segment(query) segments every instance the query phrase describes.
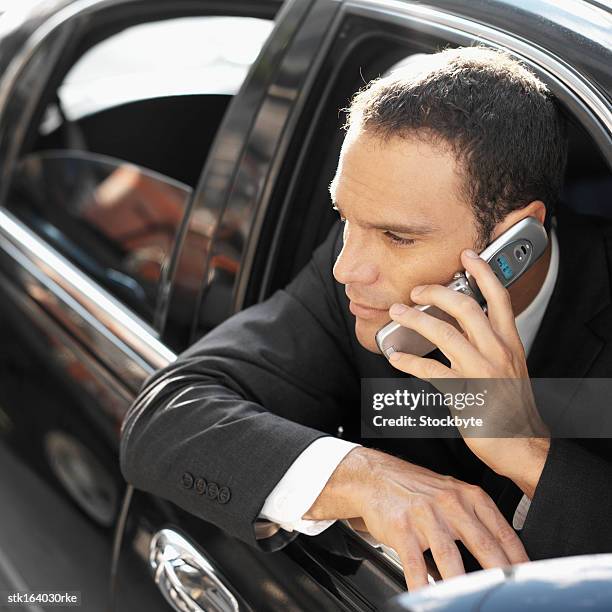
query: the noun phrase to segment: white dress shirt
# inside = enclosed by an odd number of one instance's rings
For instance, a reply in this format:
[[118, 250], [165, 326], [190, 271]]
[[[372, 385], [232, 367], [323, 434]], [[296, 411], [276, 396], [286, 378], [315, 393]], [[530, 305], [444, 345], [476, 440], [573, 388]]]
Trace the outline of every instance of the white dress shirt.
[[[295, 530], [308, 535], [317, 535], [336, 521], [332, 520], [306, 520], [302, 517], [312, 505], [323, 489], [336, 468], [350, 450], [361, 445], [329, 436], [317, 439], [300, 454], [268, 496], [260, 513], [260, 517], [278, 524], [287, 531]], [[528, 306], [515, 319], [518, 332], [528, 355], [540, 325], [552, 293], [558, 273], [559, 249], [554, 225], [550, 231], [551, 243], [551, 256], [548, 271], [539, 292]], [[513, 518], [513, 527], [520, 530], [523, 526], [531, 500], [524, 494], [518, 505]]]

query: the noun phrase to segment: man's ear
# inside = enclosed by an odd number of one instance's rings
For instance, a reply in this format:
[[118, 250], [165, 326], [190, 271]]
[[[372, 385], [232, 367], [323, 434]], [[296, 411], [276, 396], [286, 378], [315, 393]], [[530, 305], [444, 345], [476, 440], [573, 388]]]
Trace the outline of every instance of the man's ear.
[[524, 207], [511, 212], [501, 221], [495, 226], [493, 233], [492, 240], [495, 239], [512, 226], [525, 218], [531, 216], [537, 218], [543, 225], [546, 214], [546, 207], [543, 201], [539, 200], [534, 200]]

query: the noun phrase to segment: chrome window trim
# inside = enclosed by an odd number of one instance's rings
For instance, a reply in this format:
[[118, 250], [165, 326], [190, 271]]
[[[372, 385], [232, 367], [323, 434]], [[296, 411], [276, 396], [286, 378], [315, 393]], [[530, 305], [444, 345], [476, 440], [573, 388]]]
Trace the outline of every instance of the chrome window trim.
[[[11, 258], [71, 314], [79, 318], [78, 326], [86, 328], [88, 337], [93, 333], [106, 344], [110, 342], [114, 349], [120, 351], [128, 372], [118, 372], [119, 376], [130, 380], [131, 387], [140, 386], [145, 377], [176, 359], [176, 355], [160, 341], [154, 329], [124, 306], [108, 292], [86, 276], [73, 264], [55, 251], [7, 210], [0, 207], [0, 248]], [[109, 363], [113, 361], [109, 355], [98, 355], [107, 358]]]
[[[0, 205], [0, 247], [22, 267], [24, 271], [70, 313], [79, 318], [78, 327], [82, 329], [86, 338], [96, 337], [87, 348], [98, 353], [98, 357], [111, 369], [120, 361], [123, 366], [116, 374], [134, 390], [138, 390], [144, 380], [158, 369], [167, 365], [176, 359], [176, 355], [159, 341], [159, 335], [150, 325], [125, 307], [107, 291], [91, 280], [69, 261], [54, 250], [8, 211]], [[128, 0], [73, 0], [49, 16], [42, 15], [43, 20], [29, 36], [0, 79], [0, 122], [3, 118], [12, 91], [21, 73], [43, 42], [55, 31], [73, 19], [91, 11], [130, 2]], [[25, 13], [34, 19], [41, 18], [34, 7]], [[111, 354], [111, 350], [119, 351], [120, 360]], [[9, 15], [24, 14], [23, 10], [17, 9]], [[16, 28], [22, 23], [15, 18]], [[7, 165], [13, 166], [10, 157]]]

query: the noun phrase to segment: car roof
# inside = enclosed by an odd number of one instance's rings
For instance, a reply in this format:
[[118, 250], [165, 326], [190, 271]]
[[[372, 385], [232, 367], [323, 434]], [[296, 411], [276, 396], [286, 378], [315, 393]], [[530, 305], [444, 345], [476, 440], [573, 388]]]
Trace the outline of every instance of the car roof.
[[[612, 63], [612, 46], [610, 42], [612, 27], [612, 4], [607, 0], [469, 0], [430, 0], [426, 5], [516, 35], [538, 45], [568, 62], [595, 83], [610, 97], [612, 88], [612, 74], [608, 68]], [[71, 9], [76, 9], [79, 3], [68, 0], [55, 0], [55, 2], [38, 3], [35, 8], [28, 9], [28, 4], [19, 5], [22, 19], [12, 23], [7, 17], [18, 15], [17, 11], [8, 10], [0, 19], [0, 39], [13, 33], [18, 40], [14, 40], [10, 50], [14, 51], [43, 23], [62, 10], [71, 5]], [[358, 0], [382, 9], [388, 5], [399, 4], [397, 0]], [[268, 4], [281, 4], [282, 0], [264, 0]], [[409, 4], [421, 4], [406, 0], [398, 0]], [[87, 1], [83, 6], [92, 5]], [[4, 46], [0, 40], [0, 49]]]
[[[601, 0], [470, 0], [429, 0], [426, 6], [487, 26], [520, 38], [559, 58], [577, 70], [601, 91], [608, 99], [612, 99], [612, 47], [611, 43], [612, 21], [612, 4]], [[367, 4], [380, 10], [404, 4], [425, 6], [408, 0], [355, 0], [362, 4]], [[354, 0], [343, 0], [349, 4]]]

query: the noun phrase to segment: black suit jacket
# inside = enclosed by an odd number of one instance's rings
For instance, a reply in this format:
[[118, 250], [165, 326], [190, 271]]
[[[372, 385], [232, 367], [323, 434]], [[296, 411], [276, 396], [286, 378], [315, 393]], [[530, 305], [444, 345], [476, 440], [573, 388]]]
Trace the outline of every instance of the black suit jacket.
[[[338, 222], [295, 279], [264, 302], [236, 314], [188, 348], [175, 362], [153, 374], [145, 383], [123, 422], [121, 445], [121, 469], [127, 482], [164, 498], [253, 545], [274, 550], [293, 536], [272, 540], [255, 540], [253, 525], [266, 498], [295, 459], [315, 438], [335, 434], [342, 425], [345, 438], [359, 441], [360, 381], [361, 377], [405, 377], [382, 357], [366, 350], [358, 343], [344, 288], [332, 277], [332, 267], [343, 243]], [[582, 217], [560, 210], [557, 231], [560, 247], [559, 275], [547, 311], [528, 358], [531, 377], [608, 377], [612, 371], [610, 275], [612, 223], [603, 219]], [[608, 440], [554, 440], [521, 535], [531, 559], [586, 553], [612, 551], [612, 453]], [[491, 495], [510, 522], [522, 493], [511, 481], [495, 474], [472, 454], [460, 439], [376, 440], [375, 446], [423, 466], [482, 486]]]

